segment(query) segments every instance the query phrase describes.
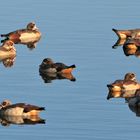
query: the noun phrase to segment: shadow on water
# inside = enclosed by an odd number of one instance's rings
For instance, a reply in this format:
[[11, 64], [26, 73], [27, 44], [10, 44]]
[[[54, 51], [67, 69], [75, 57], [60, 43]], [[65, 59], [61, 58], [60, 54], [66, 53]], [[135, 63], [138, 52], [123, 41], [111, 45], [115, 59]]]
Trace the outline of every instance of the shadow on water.
[[45, 124], [46, 123], [45, 120], [37, 116], [22, 117], [20, 116], [0, 116], [0, 122], [2, 126], [10, 126], [11, 124], [16, 125], [30, 125], [41, 124]]

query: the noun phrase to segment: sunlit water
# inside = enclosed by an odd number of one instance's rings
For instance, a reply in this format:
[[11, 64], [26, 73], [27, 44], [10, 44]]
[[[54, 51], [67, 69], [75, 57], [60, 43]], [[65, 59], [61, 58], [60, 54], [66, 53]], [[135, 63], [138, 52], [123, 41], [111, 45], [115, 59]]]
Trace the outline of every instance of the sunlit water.
[[[28, 125], [10, 125], [6, 127], [0, 125], [0, 138], [6, 140], [30, 139], [39, 140], [49, 139], [50, 140], [84, 140], [103, 139], [110, 140], [139, 139], [140, 137], [139, 131], [140, 119], [131, 111], [129, 109], [124, 99], [116, 99], [106, 100], [108, 92], [106, 85], [116, 79], [122, 79], [125, 73], [130, 72], [136, 73], [139, 80], [140, 80], [140, 60], [134, 56], [126, 57], [123, 53], [122, 46], [115, 50], [111, 48], [117, 40], [117, 36], [110, 30], [113, 28], [121, 29], [136, 28], [140, 27], [139, 8], [139, 1], [134, 2], [122, 1], [79, 0], [46, 0], [38, 1], [28, 0], [20, 1], [16, 0], [13, 2], [6, 0], [1, 2], [0, 23], [0, 33], [7, 33], [16, 29], [24, 28], [28, 22], [35, 21], [35, 22], [42, 33], [42, 37], [35, 49], [29, 50], [25, 45], [16, 45], [17, 53], [16, 59], [14, 65], [10, 68], [5, 68], [1, 62], [0, 66], [1, 88], [0, 100], [9, 99], [14, 103], [19, 102], [25, 102], [46, 107], [45, 111], [41, 113], [40, 117], [46, 120], [46, 124]], [[39, 74], [39, 66], [44, 58], [49, 57], [58, 62], [62, 62], [69, 65], [74, 64], [78, 67], [73, 71], [73, 75], [76, 79], [75, 83], [69, 80], [53, 80], [52, 83], [45, 83]]]

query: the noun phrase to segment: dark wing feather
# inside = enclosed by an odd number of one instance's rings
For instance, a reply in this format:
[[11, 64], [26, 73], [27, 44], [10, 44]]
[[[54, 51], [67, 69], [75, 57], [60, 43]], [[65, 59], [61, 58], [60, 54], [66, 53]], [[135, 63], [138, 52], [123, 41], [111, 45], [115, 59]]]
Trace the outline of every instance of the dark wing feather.
[[3, 110], [6, 110], [11, 108], [20, 107], [24, 107], [25, 105], [25, 103], [18, 103], [16, 104], [10, 105], [6, 107], [3, 108]]
[[64, 69], [68, 68], [69, 67], [62, 63], [57, 62], [59, 63], [56, 63], [54, 64], [56, 69], [57, 69], [58, 72]]
[[22, 103], [18, 103], [16, 104], [10, 105], [6, 107], [3, 108], [3, 110], [6, 110], [12, 108], [19, 107], [24, 108], [24, 112], [28, 112], [32, 110], [41, 110], [39, 111], [44, 110], [46, 109], [44, 107], [40, 107], [33, 105]]
[[39, 111], [44, 110], [46, 109], [44, 107], [40, 107], [33, 105], [28, 104], [24, 106], [24, 112], [28, 112], [32, 110], [41, 110]]

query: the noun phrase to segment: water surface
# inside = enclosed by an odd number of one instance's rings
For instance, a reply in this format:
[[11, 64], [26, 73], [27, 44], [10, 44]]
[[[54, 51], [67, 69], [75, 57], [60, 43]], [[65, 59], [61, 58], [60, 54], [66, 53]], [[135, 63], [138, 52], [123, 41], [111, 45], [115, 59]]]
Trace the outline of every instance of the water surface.
[[[41, 113], [41, 118], [46, 119], [46, 124], [30, 125], [11, 125], [7, 127], [0, 126], [1, 133], [0, 138], [5, 140], [32, 139], [36, 140], [41, 139], [57, 140], [61, 139], [70, 140], [83, 140], [104, 139], [108, 140], [113, 138], [114, 140], [123, 139], [132, 139], [134, 140], [140, 138], [139, 133], [139, 128], [140, 118], [130, 111], [124, 99], [114, 99], [107, 101], [106, 98], [108, 91], [106, 85], [114, 80], [123, 78], [124, 74], [128, 72], [133, 72], [137, 74], [138, 79], [140, 79], [140, 75], [139, 71], [140, 65], [140, 60], [134, 56], [128, 58], [124, 55], [121, 47], [115, 50], [111, 48], [117, 40], [117, 36], [110, 30], [113, 28], [121, 29], [136, 28], [140, 27], [139, 22], [139, 1], [134, 2], [132, 1], [121, 1], [77, 0], [47, 0], [38, 1], [28, 0], [20, 1], [16, 0], [11, 3], [7, 0], [6, 0], [1, 3], [0, 24], [0, 33], [7, 33], [16, 29], [25, 27], [28, 22], [35, 21], [35, 22], [42, 33], [42, 37], [35, 49], [29, 50], [25, 45], [16, 45], [17, 53], [16, 59], [14, 65], [10, 68], [5, 68], [3, 64], [0, 64], [1, 90], [0, 99], [10, 99], [13, 103], [20, 102], [25, 102], [47, 107], [46, 111]], [[49, 57], [55, 61], [65, 63], [69, 65], [74, 64], [78, 67], [72, 72], [77, 81], [73, 82], [67, 80], [55, 80], [51, 83], [45, 83], [39, 74], [39, 66], [44, 58]]]

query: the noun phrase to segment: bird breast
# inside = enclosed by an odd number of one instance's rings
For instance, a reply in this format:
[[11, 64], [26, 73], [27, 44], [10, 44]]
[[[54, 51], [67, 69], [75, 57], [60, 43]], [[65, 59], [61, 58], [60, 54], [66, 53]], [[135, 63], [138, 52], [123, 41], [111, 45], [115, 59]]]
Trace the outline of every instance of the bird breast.
[[32, 32], [33, 33], [22, 33], [20, 37], [21, 44], [22, 43], [26, 43], [33, 42], [37, 42], [40, 38], [40, 33], [36, 33]]
[[10, 108], [5, 110], [3, 109], [0, 110], [0, 115], [11, 116], [22, 116], [23, 114], [23, 110], [25, 109], [20, 107], [16, 107], [14, 108]]

